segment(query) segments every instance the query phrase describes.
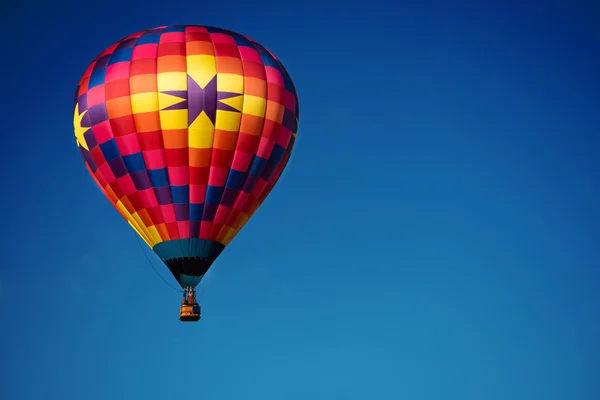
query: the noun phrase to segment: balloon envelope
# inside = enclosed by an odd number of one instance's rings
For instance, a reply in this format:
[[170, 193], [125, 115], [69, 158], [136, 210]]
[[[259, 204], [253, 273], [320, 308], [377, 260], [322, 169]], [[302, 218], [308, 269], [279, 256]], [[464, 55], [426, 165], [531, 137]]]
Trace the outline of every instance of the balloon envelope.
[[86, 70], [77, 87], [74, 106], [74, 126], [76, 141], [90, 174], [113, 205], [141, 237], [166, 264], [182, 287], [195, 287], [214, 261], [256, 211], [275, 185], [287, 163], [294, 145], [298, 124], [298, 104], [296, 90], [282, 63], [260, 44], [242, 35], [215, 27], [186, 25], [158, 27], [140, 32], [120, 40], [101, 53]]

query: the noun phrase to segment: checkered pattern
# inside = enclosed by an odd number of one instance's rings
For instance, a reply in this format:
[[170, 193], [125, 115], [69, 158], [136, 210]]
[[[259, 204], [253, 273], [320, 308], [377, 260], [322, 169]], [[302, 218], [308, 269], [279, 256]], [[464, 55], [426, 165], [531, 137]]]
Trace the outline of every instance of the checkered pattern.
[[79, 82], [74, 107], [74, 124], [76, 140], [88, 170], [107, 197], [151, 248], [164, 241], [194, 238], [216, 241], [226, 246], [255, 212], [277, 182], [292, 152], [298, 125], [298, 102], [294, 85], [280, 61], [260, 44], [239, 34], [217, 28], [198, 26], [164, 26], [136, 33], [112, 45], [94, 60]]

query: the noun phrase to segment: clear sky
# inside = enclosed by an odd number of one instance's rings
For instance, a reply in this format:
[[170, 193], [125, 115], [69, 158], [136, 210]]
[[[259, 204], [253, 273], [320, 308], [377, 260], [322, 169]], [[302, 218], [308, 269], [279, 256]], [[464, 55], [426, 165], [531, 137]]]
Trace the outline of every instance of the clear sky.
[[[586, 400], [600, 400], [600, 52], [600, 12], [594, 1], [508, 5], [504, 2], [396, 1], [214, 1], [146, 0], [70, 2], [59, 0], [26, 5], [19, 2], [3, 8], [0, 170], [2, 213], [0, 284], [0, 398], [4, 400], [229, 399]], [[175, 23], [216, 25], [250, 36], [274, 52], [285, 64], [297, 87], [301, 111], [297, 146], [282, 178], [264, 205], [215, 263], [202, 287], [203, 320], [193, 325], [177, 321], [180, 296], [155, 274], [142, 252], [137, 237], [92, 182], [76, 149], [72, 121], [73, 92], [82, 73], [98, 53], [126, 35], [151, 27]], [[163, 278], [175, 285], [174, 278], [147, 249]]]

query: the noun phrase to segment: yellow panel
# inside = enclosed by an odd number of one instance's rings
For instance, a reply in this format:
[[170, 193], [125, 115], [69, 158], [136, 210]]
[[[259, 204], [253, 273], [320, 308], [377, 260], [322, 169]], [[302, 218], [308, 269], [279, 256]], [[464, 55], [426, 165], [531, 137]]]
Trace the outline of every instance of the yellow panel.
[[158, 97], [156, 93], [141, 93], [139, 94], [134, 94], [130, 96], [131, 100], [132, 110], [134, 114], [149, 112], [155, 112], [159, 110]]
[[116, 203], [117, 208], [125, 215], [129, 218], [131, 218], [131, 215], [124, 205], [122, 203], [119, 199]]
[[204, 88], [209, 81], [217, 74], [215, 57], [211, 55], [190, 55], [186, 57], [188, 73], [192, 78], [200, 87]]
[[231, 131], [235, 131], [239, 130], [240, 122], [242, 113], [231, 111], [217, 110], [216, 117], [216, 129], [223, 130]]
[[134, 229], [142, 239], [147, 242], [151, 242], [149, 238], [144, 230], [143, 224], [139, 224], [132, 215], [120, 200], [116, 202], [117, 209], [125, 216], [127, 221]]
[[160, 111], [160, 121], [162, 130], [171, 130], [184, 129], [188, 128], [188, 110], [169, 110], [165, 111]]
[[243, 109], [243, 113], [260, 117], [264, 117], [266, 109], [266, 100], [260, 97], [249, 95], [245, 95], [244, 98]]
[[187, 72], [165, 72], [163, 73], [157, 74], [157, 86], [159, 92], [163, 91], [176, 90], [187, 90]]
[[[135, 212], [131, 214], [131, 216], [135, 222], [136, 222], [138, 226], [145, 228], [146, 228], [140, 216]], [[143, 230], [146, 231], [146, 229]]]
[[230, 227], [224, 226], [216, 240], [226, 246], [228, 244], [229, 244], [236, 234], [236, 231]]
[[145, 236], [146, 235], [142, 235], [134, 225], [132, 222], [133, 221], [127, 221], [129, 225], [133, 228], [147, 245], [151, 248], [153, 247], [149, 241]]
[[244, 97], [245, 96], [242, 95], [238, 96], [222, 100], [219, 101], [222, 103], [228, 105], [232, 107], [241, 112], [242, 110], [243, 105], [244, 101]]
[[187, 100], [173, 95], [163, 93], [159, 93], [158, 95], [158, 99], [160, 106], [161, 109], [164, 109], [173, 105], [185, 102]]
[[206, 114], [203, 111], [188, 129], [189, 143], [189, 148], [212, 148], [213, 144], [214, 134], [214, 126]]
[[[175, 96], [171, 96], [164, 94], [159, 94], [158, 99], [160, 114], [160, 121], [162, 130], [169, 130], [186, 129], [188, 126], [188, 109], [178, 110], [164, 110], [174, 104], [182, 103], [186, 100]], [[184, 72], [168, 72], [157, 75], [158, 87], [159, 92], [174, 90], [187, 90], [187, 74]]]
[[235, 229], [233, 229], [232, 234], [228, 234], [228, 235], [224, 240], [223, 244], [226, 245], [228, 245], [235, 236], [245, 225], [249, 220], [249, 218], [247, 218]]
[[242, 94], [244, 90], [244, 77], [240, 75], [236, 74], [223, 73], [219, 73], [217, 77], [217, 90], [223, 92], [229, 92], [238, 93]]
[[153, 240], [149, 233], [147, 228], [141, 219], [141, 217], [135, 212], [131, 215], [133, 219], [136, 222], [140, 229], [148, 239], [148, 240], [152, 245], [156, 244]]
[[153, 244], [155, 244], [159, 243], [163, 241], [160, 235], [155, 226], [150, 226], [148, 229], [150, 237], [151, 237]]

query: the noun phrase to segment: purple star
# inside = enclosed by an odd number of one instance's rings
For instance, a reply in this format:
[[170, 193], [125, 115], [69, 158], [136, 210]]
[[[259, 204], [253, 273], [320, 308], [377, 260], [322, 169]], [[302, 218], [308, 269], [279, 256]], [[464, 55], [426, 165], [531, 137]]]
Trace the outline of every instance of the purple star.
[[165, 91], [161, 93], [172, 95], [184, 99], [182, 102], [175, 104], [163, 109], [164, 110], [177, 110], [188, 109], [188, 127], [192, 124], [203, 111], [214, 125], [215, 123], [217, 109], [231, 111], [240, 111], [220, 101], [240, 95], [239, 93], [221, 92], [217, 92], [217, 78], [216, 74], [203, 89], [192, 77], [188, 75], [187, 80], [187, 90], [179, 90]]
[[218, 100], [217, 109], [227, 111], [241, 112], [235, 108], [224, 103], [222, 103], [222, 99], [223, 100], [243, 95], [242, 94], [230, 92], [218, 92], [217, 95]]

